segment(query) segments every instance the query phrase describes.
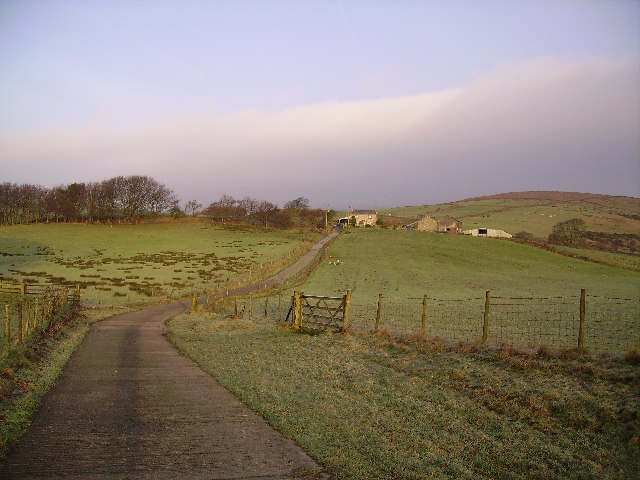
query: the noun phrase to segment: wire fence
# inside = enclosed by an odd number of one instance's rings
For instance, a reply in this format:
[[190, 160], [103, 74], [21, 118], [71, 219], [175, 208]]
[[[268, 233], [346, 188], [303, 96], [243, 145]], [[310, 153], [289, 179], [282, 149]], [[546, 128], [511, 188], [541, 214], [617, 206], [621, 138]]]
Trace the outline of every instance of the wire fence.
[[[431, 298], [427, 296], [407, 298], [379, 296], [368, 301], [352, 302], [349, 311], [349, 327], [360, 331], [384, 330], [393, 335], [410, 335], [422, 332], [429, 337], [438, 337], [446, 341], [483, 342], [536, 347], [544, 345], [555, 348], [570, 348], [580, 346], [595, 351], [621, 352], [640, 347], [640, 299], [588, 295], [577, 292], [575, 296], [561, 297], [536, 297], [484, 296], [456, 299]], [[283, 294], [276, 296], [232, 296], [209, 299], [209, 307], [224, 315], [257, 318], [268, 318], [282, 322], [293, 320], [291, 313], [292, 297]]]
[[30, 346], [40, 334], [53, 325], [59, 318], [60, 312], [70, 306], [77, 306], [80, 301], [80, 292], [79, 287], [73, 288], [57, 285], [20, 284], [0, 283], [0, 302], [1, 308], [0, 315], [2, 319], [0, 333], [1, 355], [8, 355], [14, 346]]

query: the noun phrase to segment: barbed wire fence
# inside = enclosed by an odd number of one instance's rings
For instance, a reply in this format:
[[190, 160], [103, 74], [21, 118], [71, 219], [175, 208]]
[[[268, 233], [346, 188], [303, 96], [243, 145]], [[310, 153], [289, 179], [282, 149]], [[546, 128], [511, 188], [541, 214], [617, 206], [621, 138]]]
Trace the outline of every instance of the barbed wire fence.
[[[430, 337], [436, 337], [449, 342], [477, 342], [535, 347], [544, 346], [562, 348], [584, 347], [594, 351], [623, 352], [640, 346], [640, 299], [611, 297], [588, 294], [583, 291], [573, 296], [540, 297], [492, 296], [489, 291], [483, 296], [453, 299], [424, 297], [401, 297], [380, 295], [367, 301], [352, 302], [350, 306], [349, 328], [362, 331], [381, 330], [393, 335], [413, 335], [421, 332]], [[292, 295], [280, 293], [276, 295], [229, 296], [215, 297], [209, 301], [208, 308], [222, 315], [257, 319], [262, 317], [285, 323], [292, 304]]]

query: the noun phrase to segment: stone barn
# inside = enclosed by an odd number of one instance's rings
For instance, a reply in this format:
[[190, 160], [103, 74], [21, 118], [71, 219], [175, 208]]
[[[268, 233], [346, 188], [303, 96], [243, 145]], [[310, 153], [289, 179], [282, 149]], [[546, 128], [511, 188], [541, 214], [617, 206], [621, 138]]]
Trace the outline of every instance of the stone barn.
[[403, 225], [403, 228], [407, 230], [414, 230], [421, 231], [438, 232], [438, 225], [437, 221], [430, 217], [426, 216], [414, 222]]
[[451, 217], [446, 216], [442, 218], [437, 221], [438, 228], [437, 232], [456, 234], [462, 233], [461, 222]]

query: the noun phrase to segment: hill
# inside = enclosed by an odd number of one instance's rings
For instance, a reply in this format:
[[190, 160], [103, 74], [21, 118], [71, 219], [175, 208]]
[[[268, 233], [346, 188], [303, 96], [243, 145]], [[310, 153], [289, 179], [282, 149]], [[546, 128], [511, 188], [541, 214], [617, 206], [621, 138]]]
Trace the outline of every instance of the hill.
[[380, 214], [403, 217], [414, 217], [428, 215], [436, 218], [450, 216], [462, 221], [464, 229], [479, 228], [492, 228], [504, 230], [510, 233], [527, 232], [538, 238], [545, 238], [551, 233], [553, 224], [576, 217], [584, 219], [589, 231], [640, 235], [640, 199], [631, 197], [621, 197], [575, 192], [533, 191], [531, 192], [516, 192], [471, 198], [459, 201], [436, 205], [408, 206], [382, 210]]

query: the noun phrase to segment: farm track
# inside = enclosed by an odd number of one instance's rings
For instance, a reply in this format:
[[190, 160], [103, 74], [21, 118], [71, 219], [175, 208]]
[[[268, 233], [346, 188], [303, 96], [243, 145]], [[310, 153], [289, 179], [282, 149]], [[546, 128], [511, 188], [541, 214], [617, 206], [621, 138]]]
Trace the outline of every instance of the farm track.
[[[165, 338], [164, 321], [186, 310], [186, 303], [173, 303], [124, 314], [96, 323], [72, 357], [56, 385], [44, 399], [28, 431], [10, 451], [0, 470], [0, 479], [171, 479], [178, 478], [201, 479], [323, 479], [329, 476], [294, 443], [280, 434], [197, 366], [193, 361], [180, 355], [175, 347]], [[297, 262], [266, 281], [268, 287], [294, 276], [308, 266], [335, 233], [319, 242]], [[228, 292], [243, 295], [263, 289], [265, 282]]]

